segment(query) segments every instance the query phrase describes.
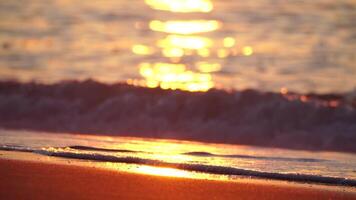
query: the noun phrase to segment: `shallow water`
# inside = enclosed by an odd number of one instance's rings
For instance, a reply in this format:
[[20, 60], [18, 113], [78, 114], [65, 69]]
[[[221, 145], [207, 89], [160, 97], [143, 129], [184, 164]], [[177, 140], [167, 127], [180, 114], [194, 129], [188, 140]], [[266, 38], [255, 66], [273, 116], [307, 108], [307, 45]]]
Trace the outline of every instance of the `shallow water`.
[[128, 1], [120, 0], [90, 1], [66, 0], [22, 0], [20, 1], [0, 1], [0, 79], [18, 79], [24, 81], [32, 80], [50, 82], [67, 79], [79, 79], [92, 78], [107, 82], [126, 81], [131, 84], [174, 89], [178, 88], [193, 91], [204, 91], [212, 87], [237, 88], [252, 88], [276, 91], [285, 88], [301, 92], [341, 92], [353, 90], [356, 84], [355, 52], [356, 36], [356, 3], [352, 0], [337, 0], [290, 1], [272, 0], [244, 1], [224, 1], [196, 0], [193, 5], [191, 1], [137, 0]]
[[[147, 166], [166, 167], [180, 169], [214, 175], [224, 177], [233, 177], [239, 175], [252, 177], [307, 182], [314, 182], [332, 184], [356, 186], [356, 160], [354, 154], [339, 153], [331, 152], [319, 152], [297, 151], [249, 146], [205, 143], [171, 140], [166, 140], [105, 136], [43, 133], [38, 132], [18, 131], [0, 130], [0, 150], [23, 151], [58, 157], [80, 159], [84, 160], [102, 162], [113, 168], [120, 168], [114, 163], [122, 163], [132, 165], [146, 166], [139, 169], [146, 170], [154, 173], [155, 169]], [[177, 171], [165, 169], [161, 172], [171, 174], [173, 177]], [[156, 169], [156, 173], [161, 171]]]

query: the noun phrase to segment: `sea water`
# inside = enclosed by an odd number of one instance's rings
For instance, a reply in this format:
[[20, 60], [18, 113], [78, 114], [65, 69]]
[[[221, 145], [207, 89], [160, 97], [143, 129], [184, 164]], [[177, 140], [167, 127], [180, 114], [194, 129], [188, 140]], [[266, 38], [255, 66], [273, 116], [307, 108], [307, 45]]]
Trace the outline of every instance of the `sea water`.
[[282, 88], [304, 93], [309, 92], [336, 93], [353, 91], [356, 84], [356, 46], [356, 17], [355, 13], [356, 3], [352, 0], [300, 0], [296, 1], [264, 0], [249, 1], [239, 0], [174, 0], [170, 1], [160, 0], [116, 0], [94, 1], [64, 0], [27, 0], [25, 1], [0, 1], [0, 79], [14, 79], [25, 81], [53, 82], [70, 79], [79, 80], [91, 78], [104, 82], [126, 81], [130, 84], [169, 89], [182, 89], [192, 91], [205, 91], [213, 87], [241, 89], [251, 88], [267, 91], [278, 91]]
[[131, 165], [139, 169], [156, 172], [150, 168], [159, 167], [157, 171], [163, 167], [162, 172], [169, 173], [164, 175], [176, 176], [176, 172], [171, 174], [167, 169], [179, 169], [190, 172], [206, 174], [205, 178], [214, 177], [223, 177], [231, 179], [238, 177], [247, 177], [289, 181], [318, 183], [335, 185], [356, 186], [356, 160], [354, 154], [331, 152], [320, 152], [300, 151], [272, 148], [266, 148], [242, 145], [234, 145], [207, 143], [178, 140], [169, 140], [126, 137], [55, 133], [0, 130], [0, 150], [30, 152], [42, 155], [73, 159], [79, 159], [87, 161], [102, 163], [107, 166], [116, 166], [113, 164], [120, 164]]
[[[0, 1], [0, 126], [15, 129], [45, 130], [58, 133], [44, 133], [25, 131], [0, 130], [0, 144], [2, 150], [23, 151], [49, 156], [72, 158], [95, 162], [175, 168], [221, 176], [241, 176], [346, 185], [355, 186], [356, 174], [355, 154], [326, 151], [312, 152], [250, 146], [189, 142], [184, 141], [102, 136], [109, 134], [201, 140], [215, 142], [254, 144], [264, 146], [288, 147], [298, 149], [354, 151], [356, 120], [354, 88], [356, 84], [356, 31], [355, 0], [307, 0], [289, 1], [275, 0], [235, 1], [221, 0], [129, 0], [82, 1], [76, 0], [21, 0], [17, 1]], [[188, 91], [192, 93], [177, 91], [149, 90], [132, 86]], [[62, 134], [57, 132], [87, 132], [95, 135]], [[302, 95], [309, 92], [328, 93], [324, 96]], [[55, 83], [51, 86], [20, 82]], [[123, 82], [134, 86], [108, 84], [116, 82]], [[90, 78], [98, 81], [75, 82]], [[231, 91], [251, 88], [256, 90]], [[212, 88], [225, 89], [217, 91]], [[16, 81], [3, 82], [11, 79]], [[74, 82], [59, 82], [69, 80]]]

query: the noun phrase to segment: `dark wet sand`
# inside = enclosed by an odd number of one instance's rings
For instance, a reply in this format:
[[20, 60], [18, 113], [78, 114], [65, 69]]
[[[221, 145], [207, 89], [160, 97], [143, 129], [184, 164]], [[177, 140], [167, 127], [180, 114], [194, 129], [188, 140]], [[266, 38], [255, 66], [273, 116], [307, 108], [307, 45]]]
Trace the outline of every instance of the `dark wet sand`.
[[0, 158], [0, 199], [109, 199], [208, 199], [286, 199], [290, 200], [295, 199], [356, 199], [356, 189], [333, 189], [323, 186], [283, 182], [263, 181], [260, 180], [255, 182], [248, 179], [237, 181], [224, 181], [193, 179], [169, 177], [163, 177], [101, 169], [90, 167], [44, 162], [8, 159]]

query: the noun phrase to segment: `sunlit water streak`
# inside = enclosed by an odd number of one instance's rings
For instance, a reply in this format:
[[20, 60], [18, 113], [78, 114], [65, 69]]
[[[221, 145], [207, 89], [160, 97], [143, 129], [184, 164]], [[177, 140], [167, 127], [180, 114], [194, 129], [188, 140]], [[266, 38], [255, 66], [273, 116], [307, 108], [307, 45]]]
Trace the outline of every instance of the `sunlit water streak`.
[[193, 0], [195, 1], [189, 0], [145, 0], [145, 3], [154, 9], [167, 11], [174, 12], [190, 13], [191, 12], [211, 12], [213, 8], [213, 6], [211, 0]]
[[[355, 3], [351, 0], [281, 1], [277, 0], [239, 1], [182, 0], [178, 1], [158, 0], [142, 0], [126, 1], [108, 0], [104, 2], [71, 0], [29, 0], [24, 7], [21, 1], [0, 1], [0, 79], [19, 79], [23, 81], [35, 80], [45, 82], [53, 82], [66, 79], [77, 79], [94, 78], [106, 82], [127, 81], [134, 84], [172, 89], [177, 87], [161, 81], [157, 84], [140, 75], [140, 63], [157, 63], [182, 64], [186, 66], [186, 70], [196, 74], [205, 73], [212, 77], [210, 84], [194, 79], [195, 91], [204, 91], [209, 87], [241, 88], [253, 88], [278, 91], [283, 87], [293, 91], [341, 92], [353, 90], [356, 84], [355, 51]], [[177, 88], [189, 90], [190, 82], [184, 82]], [[199, 67], [202, 62], [215, 67]], [[200, 83], [205, 86], [197, 87]]]
[[355, 171], [356, 161], [353, 154], [326, 152], [313, 152], [260, 148], [249, 146], [214, 144], [183, 141], [150, 139], [122, 137], [64, 134], [53, 134], [34, 132], [0, 130], [0, 150], [24, 151], [59, 157], [81, 159], [89, 161], [102, 161], [104, 167], [108, 168], [155, 175], [184, 177], [230, 179], [237, 175], [254, 176], [264, 178], [303, 181], [312, 181], [337, 184], [355, 184], [356, 175]]

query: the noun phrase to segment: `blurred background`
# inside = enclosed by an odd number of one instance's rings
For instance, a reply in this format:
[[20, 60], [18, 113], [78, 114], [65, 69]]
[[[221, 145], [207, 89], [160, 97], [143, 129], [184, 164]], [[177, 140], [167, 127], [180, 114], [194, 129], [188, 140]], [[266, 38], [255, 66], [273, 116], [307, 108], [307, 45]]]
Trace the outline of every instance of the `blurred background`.
[[352, 91], [356, 85], [356, 2], [352, 0], [255, 0], [251, 1], [235, 0], [102, 0], [81, 1], [77, 0], [0, 0], [0, 80], [11, 79], [49, 83], [70, 79], [79, 80], [90, 78], [107, 83], [118, 82], [127, 82], [128, 84], [167, 89], [179, 89], [191, 91], [205, 91], [211, 88], [240, 89], [252, 88], [264, 91], [283, 91], [290, 90], [298, 92], [337, 93]]

